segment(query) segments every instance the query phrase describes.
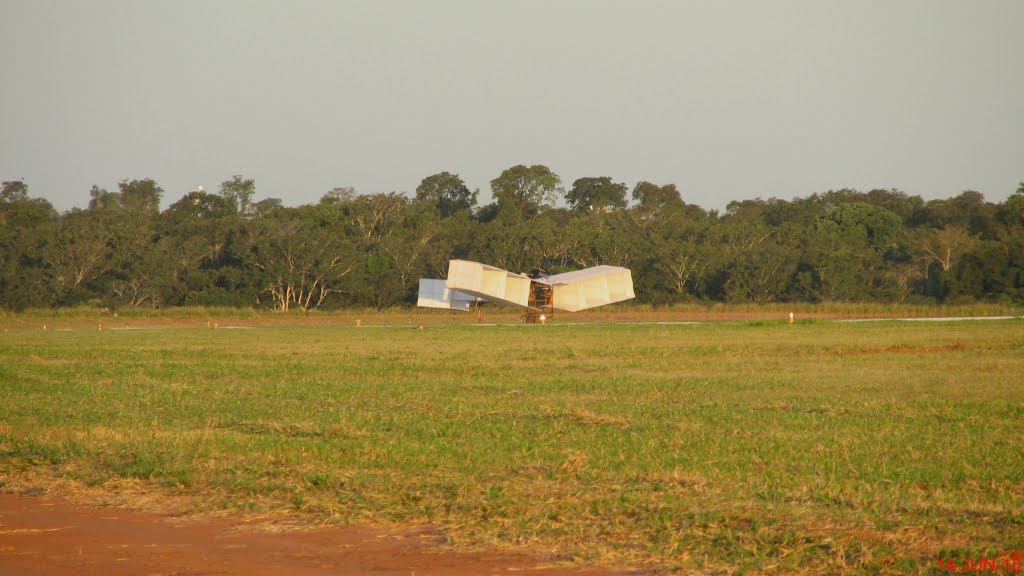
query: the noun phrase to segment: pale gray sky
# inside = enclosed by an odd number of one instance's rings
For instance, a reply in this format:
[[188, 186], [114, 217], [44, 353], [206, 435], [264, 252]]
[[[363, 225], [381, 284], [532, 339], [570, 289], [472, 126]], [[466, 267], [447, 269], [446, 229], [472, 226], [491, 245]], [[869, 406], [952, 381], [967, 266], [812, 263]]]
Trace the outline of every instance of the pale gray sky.
[[947, 197], [975, 188], [992, 200], [1004, 200], [1024, 177], [1024, 0], [602, 1], [188, 1], [0, 0], [0, 180], [24, 178], [35, 196], [44, 196], [62, 210], [87, 205], [91, 184], [113, 189], [119, 179], [153, 177], [165, 188], [165, 207], [199, 184], [211, 191], [236, 172], [256, 179], [258, 197], [279, 196], [289, 205], [313, 202], [334, 186], [352, 185], [360, 192], [413, 191], [423, 177], [445, 170], [458, 173], [487, 200], [490, 180], [515, 163], [544, 163], [569, 184], [578, 177], [607, 175], [631, 185], [640, 180], [677, 184], [687, 200], [711, 209], [752, 196], [789, 198], [842, 187], [893, 187], [928, 198]]

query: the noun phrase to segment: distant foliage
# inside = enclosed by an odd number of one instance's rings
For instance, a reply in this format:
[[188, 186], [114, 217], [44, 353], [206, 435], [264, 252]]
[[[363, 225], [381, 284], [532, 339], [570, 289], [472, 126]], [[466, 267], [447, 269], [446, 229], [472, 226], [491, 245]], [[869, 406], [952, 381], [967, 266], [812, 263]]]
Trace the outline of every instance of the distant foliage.
[[192, 191], [159, 211], [163, 190], [153, 179], [122, 180], [114, 192], [95, 186], [89, 191], [88, 209], [58, 214], [46, 200], [31, 197], [27, 183], [15, 179], [0, 185], [0, 309], [94, 305], [106, 307], [251, 306], [282, 310], [355, 306], [383, 308], [415, 302], [418, 277], [443, 277], [450, 258], [475, 259], [521, 273], [537, 269], [556, 273], [604, 263], [632, 268], [638, 303], [715, 302], [851, 302], [968, 303], [976, 301], [1024, 303], [1024, 184], [1003, 203], [991, 203], [975, 190], [932, 202], [894, 190], [836, 190], [787, 201], [773, 198], [732, 202], [723, 214], [686, 203], [674, 184], [638, 183], [627, 200], [627, 186], [608, 177], [579, 177], [567, 191], [549, 167], [517, 165], [504, 171], [490, 183], [495, 203], [477, 207], [477, 196], [456, 173], [442, 172], [423, 178], [413, 199], [400, 194], [359, 194], [351, 187], [332, 188], [317, 204], [286, 208], [278, 198], [255, 199], [255, 181], [237, 174], [222, 183], [218, 193]]

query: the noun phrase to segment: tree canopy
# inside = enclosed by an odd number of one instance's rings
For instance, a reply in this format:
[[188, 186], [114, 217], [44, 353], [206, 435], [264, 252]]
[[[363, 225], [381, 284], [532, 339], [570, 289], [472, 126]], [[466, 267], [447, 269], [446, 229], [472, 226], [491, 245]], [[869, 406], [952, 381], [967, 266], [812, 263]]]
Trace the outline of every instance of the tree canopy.
[[560, 189], [561, 179], [545, 165], [516, 165], [505, 170], [496, 178], [490, 182], [492, 194], [499, 207], [522, 218], [535, 214], [541, 206], [553, 204]]
[[424, 178], [416, 189], [415, 194], [416, 200], [435, 209], [442, 218], [447, 218], [461, 211], [470, 210], [476, 205], [478, 192], [469, 190], [462, 179], [458, 175], [447, 172], [442, 172]]
[[[579, 178], [564, 192], [559, 176], [542, 164], [507, 168], [490, 183], [495, 203], [477, 207], [477, 196], [456, 173], [444, 171], [424, 177], [412, 198], [397, 193], [361, 194], [351, 187], [332, 188], [315, 204], [287, 207], [276, 197], [255, 198], [255, 180], [236, 174], [222, 183], [219, 192], [189, 191], [160, 211], [164, 191], [154, 179], [123, 179], [113, 192], [95, 185], [83, 196], [89, 207], [58, 214], [47, 200], [32, 196], [27, 182], [7, 179], [0, 186], [0, 308], [75, 306], [255, 306], [279, 310], [368, 306], [379, 308], [415, 303], [418, 277], [442, 277], [451, 258], [469, 258], [522, 273], [537, 268], [556, 273], [604, 263], [632, 268], [638, 301], [659, 304], [686, 301], [722, 302], [855, 301], [926, 303], [988, 301], [1024, 303], [1024, 183], [1002, 203], [992, 203], [975, 190], [928, 201], [895, 189], [830, 190], [788, 200], [773, 198], [730, 202], [723, 214], [685, 203], [676, 185], [638, 182], [627, 200], [628, 187], [608, 176]], [[565, 209], [554, 203], [564, 197]]]
[[614, 183], [610, 177], [586, 177], [575, 180], [572, 187], [566, 194], [566, 200], [570, 208], [578, 212], [603, 212], [608, 210], [625, 208], [627, 204], [626, 196], [627, 186], [621, 183]]

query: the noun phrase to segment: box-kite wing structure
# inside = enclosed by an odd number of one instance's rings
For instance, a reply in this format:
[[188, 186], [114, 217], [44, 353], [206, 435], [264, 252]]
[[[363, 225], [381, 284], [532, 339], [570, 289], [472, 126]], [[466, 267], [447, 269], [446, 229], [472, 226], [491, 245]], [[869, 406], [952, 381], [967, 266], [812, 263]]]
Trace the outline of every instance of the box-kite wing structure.
[[472, 261], [454, 260], [449, 262], [448, 280], [420, 279], [418, 306], [468, 311], [476, 299], [525, 308], [535, 311], [556, 310], [574, 312], [634, 298], [631, 271], [626, 268], [604, 265], [546, 277], [533, 278]]
[[557, 310], [574, 312], [618, 302], [634, 298], [631, 270], [620, 267], [603, 265], [561, 274], [534, 281], [552, 286], [552, 307]]
[[492, 302], [514, 306], [527, 307], [531, 280], [528, 276], [514, 273], [490, 266], [471, 261], [459, 260], [453, 260], [449, 262], [448, 276], [446, 284], [449, 289], [474, 296]]

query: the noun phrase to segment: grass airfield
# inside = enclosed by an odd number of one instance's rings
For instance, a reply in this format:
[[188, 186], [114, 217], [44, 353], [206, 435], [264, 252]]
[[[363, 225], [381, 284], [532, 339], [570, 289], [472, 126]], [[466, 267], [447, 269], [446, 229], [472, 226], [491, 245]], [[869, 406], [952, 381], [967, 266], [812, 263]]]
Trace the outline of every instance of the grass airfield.
[[[33, 316], [0, 335], [0, 490], [121, 495], [120, 503], [144, 508], [163, 498], [190, 512], [301, 515], [314, 522], [439, 524], [458, 547], [530, 547], [587, 563], [725, 573], [939, 573], [939, 559], [994, 558], [1024, 547], [1024, 319], [928, 323], [749, 320], [693, 324], [498, 325], [442, 324], [444, 316], [426, 316], [423, 329], [354, 327], [348, 318], [336, 325], [263, 325], [241, 331], [171, 323], [148, 329], [98, 329], [92, 319], [76, 318], [73, 331], [51, 318], [47, 330], [29, 329]], [[211, 322], [227, 329], [230, 318]]]

